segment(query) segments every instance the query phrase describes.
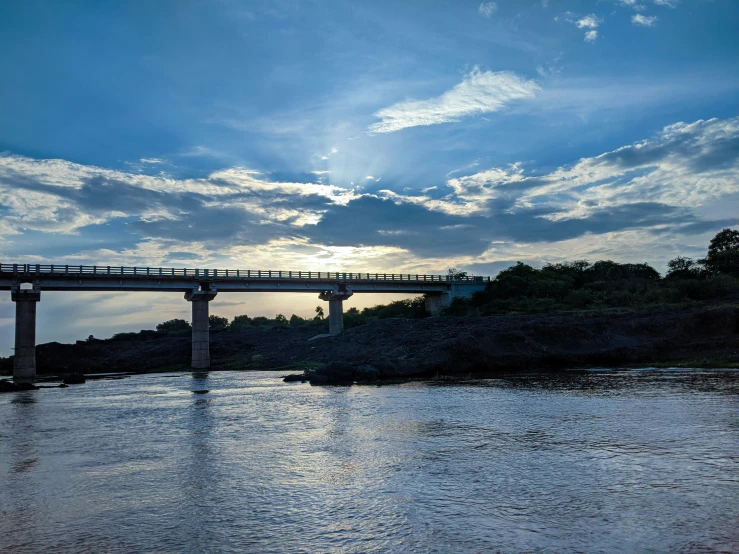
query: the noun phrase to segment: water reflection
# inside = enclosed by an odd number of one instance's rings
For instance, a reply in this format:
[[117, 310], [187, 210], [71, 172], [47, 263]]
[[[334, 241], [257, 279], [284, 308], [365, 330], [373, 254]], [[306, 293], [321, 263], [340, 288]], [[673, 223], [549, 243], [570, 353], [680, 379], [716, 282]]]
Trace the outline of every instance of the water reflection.
[[174, 376], [141, 375], [122, 381], [96, 381], [74, 389], [34, 391], [0, 398], [0, 468], [0, 551], [138, 551], [369, 552], [588, 551], [738, 551], [739, 438], [737, 372], [657, 370], [644, 372], [609, 371], [487, 379], [451, 385], [412, 383], [398, 386], [326, 388], [284, 384], [273, 373], [199, 372]]

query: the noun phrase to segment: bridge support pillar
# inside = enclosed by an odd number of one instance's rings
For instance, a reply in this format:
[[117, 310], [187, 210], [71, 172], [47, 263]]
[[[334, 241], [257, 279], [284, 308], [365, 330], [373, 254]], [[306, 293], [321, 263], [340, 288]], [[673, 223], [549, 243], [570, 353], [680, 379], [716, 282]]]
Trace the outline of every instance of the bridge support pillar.
[[196, 290], [185, 292], [185, 299], [192, 303], [192, 352], [191, 367], [194, 369], [204, 369], [210, 367], [209, 343], [209, 303], [218, 293], [214, 290]]
[[451, 304], [451, 297], [450, 293], [447, 292], [443, 293], [427, 294], [424, 296], [425, 300], [425, 308], [427, 313], [433, 317], [439, 316], [443, 310]]
[[12, 301], [16, 303], [16, 318], [13, 381], [18, 382], [31, 382], [35, 380], [36, 372], [35, 334], [36, 330], [36, 305], [40, 300], [40, 291], [36, 286], [32, 289], [22, 289], [14, 287], [11, 291]]
[[320, 299], [329, 302], [329, 333], [332, 335], [337, 335], [342, 332], [344, 327], [343, 320], [343, 301], [353, 295], [353, 293], [348, 285], [340, 284], [336, 289], [324, 291], [319, 294]]

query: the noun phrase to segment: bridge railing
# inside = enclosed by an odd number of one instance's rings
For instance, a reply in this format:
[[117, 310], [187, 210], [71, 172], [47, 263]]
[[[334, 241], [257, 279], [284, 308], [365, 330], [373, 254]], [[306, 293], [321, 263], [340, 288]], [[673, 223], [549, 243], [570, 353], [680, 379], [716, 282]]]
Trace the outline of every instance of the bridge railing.
[[95, 266], [60, 264], [0, 264], [0, 274], [9, 274], [28, 277], [45, 275], [52, 276], [98, 276], [180, 278], [205, 279], [250, 279], [313, 280], [350, 281], [384, 281], [423, 282], [479, 282], [485, 279], [480, 276], [464, 276], [409, 274], [292, 271], [274, 270], [244, 270], [146, 267], [110, 266]]

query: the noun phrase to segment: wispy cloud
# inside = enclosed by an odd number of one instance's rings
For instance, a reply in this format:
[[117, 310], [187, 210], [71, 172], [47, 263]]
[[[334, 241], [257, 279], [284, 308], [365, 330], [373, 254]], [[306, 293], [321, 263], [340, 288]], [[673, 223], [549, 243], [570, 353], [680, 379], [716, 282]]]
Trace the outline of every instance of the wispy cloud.
[[584, 40], [587, 42], [592, 42], [596, 41], [599, 35], [597, 29], [603, 21], [603, 19], [594, 14], [589, 14], [582, 17], [576, 18], [577, 16], [571, 12], [566, 12], [564, 16], [560, 17], [555, 17], [555, 21], [565, 21], [574, 24], [580, 29], [586, 29]]
[[496, 2], [487, 2], [485, 3], [481, 3], [478, 10], [480, 14], [485, 17], [489, 18], [496, 12], [498, 8]]
[[398, 103], [378, 111], [374, 115], [382, 121], [369, 126], [369, 133], [389, 133], [416, 126], [425, 126], [458, 121], [468, 116], [499, 111], [507, 104], [516, 100], [532, 98], [540, 88], [536, 82], [525, 79], [511, 72], [501, 72], [481, 71], [476, 66], [471, 73], [467, 74], [461, 82], [448, 91], [438, 97], [426, 100], [412, 100]]
[[679, 0], [653, 0], [655, 4], [668, 7], [673, 8], [677, 7]]
[[631, 19], [632, 23], [638, 25], [642, 26], [651, 27], [655, 25], [657, 20], [658, 20], [657, 16], [646, 16], [642, 14], [634, 14]]

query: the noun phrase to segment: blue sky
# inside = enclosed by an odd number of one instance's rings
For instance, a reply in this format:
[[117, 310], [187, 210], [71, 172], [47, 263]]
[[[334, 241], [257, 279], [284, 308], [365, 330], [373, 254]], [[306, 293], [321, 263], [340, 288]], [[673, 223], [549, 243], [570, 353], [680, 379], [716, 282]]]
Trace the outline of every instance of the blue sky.
[[[465, 1], [232, 1], [5, 2], [0, 5], [0, 256], [5, 261], [252, 268], [440, 272], [453, 265], [487, 276], [520, 259], [535, 264], [575, 259], [651, 262], [659, 270], [676, 254], [700, 256], [715, 231], [739, 224], [739, 49], [739, 4], [733, 0]], [[46, 293], [39, 308], [39, 340], [64, 340], [150, 326], [166, 317], [187, 317], [188, 306], [179, 296], [89, 295], [82, 310], [69, 295]], [[214, 301], [213, 311], [225, 315], [309, 314], [318, 301], [310, 296], [238, 295]], [[0, 299], [0, 352], [7, 352], [12, 341], [12, 303]], [[388, 299], [365, 297], [352, 302], [363, 306]], [[74, 312], [74, 321], [58, 324]]]

